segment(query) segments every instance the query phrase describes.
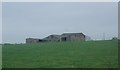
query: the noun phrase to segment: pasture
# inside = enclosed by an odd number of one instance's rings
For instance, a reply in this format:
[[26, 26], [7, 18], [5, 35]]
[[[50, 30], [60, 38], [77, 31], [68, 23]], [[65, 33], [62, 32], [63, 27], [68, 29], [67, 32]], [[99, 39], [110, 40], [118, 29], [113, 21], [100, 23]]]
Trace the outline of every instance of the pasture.
[[117, 41], [113, 41], [109, 40], [110, 41], [96, 41], [78, 42], [51, 42], [47, 43], [31, 44], [19, 44], [3, 45], [2, 48], [2, 54], [3, 58], [2, 62], [3, 68], [117, 68], [118, 66], [118, 43]]
[[0, 45], [0, 70], [2, 67], [2, 45]]

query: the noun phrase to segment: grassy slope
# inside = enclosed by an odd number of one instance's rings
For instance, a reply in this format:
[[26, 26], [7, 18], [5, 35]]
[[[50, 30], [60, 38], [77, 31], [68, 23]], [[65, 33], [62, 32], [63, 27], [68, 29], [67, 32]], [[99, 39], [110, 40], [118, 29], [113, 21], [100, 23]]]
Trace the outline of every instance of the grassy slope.
[[34, 44], [28, 45], [30, 44], [24, 45], [4, 45], [3, 48], [3, 67], [6, 68], [21, 68], [19, 67], [28, 68], [47, 68], [52, 67], [57, 68], [61, 67], [62, 68], [69, 68], [67, 67], [74, 68], [103, 68], [108, 67], [113, 68], [117, 67], [118, 61], [118, 45], [116, 41], [93, 41], [89, 42], [68, 42], [52, 43], [48, 43]]

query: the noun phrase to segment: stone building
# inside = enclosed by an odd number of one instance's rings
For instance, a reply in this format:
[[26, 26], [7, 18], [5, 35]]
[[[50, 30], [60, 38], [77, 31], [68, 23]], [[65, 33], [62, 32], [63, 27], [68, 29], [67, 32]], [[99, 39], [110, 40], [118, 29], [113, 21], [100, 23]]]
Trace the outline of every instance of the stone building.
[[63, 42], [68, 41], [85, 41], [86, 37], [85, 39], [86, 36], [82, 33], [64, 33], [61, 35], [49, 35], [49, 36], [42, 39], [28, 38], [26, 39], [26, 43], [35, 43], [48, 42], [61, 42], [65, 41]]
[[82, 33], [63, 33], [61, 36], [60, 41], [85, 41], [85, 35]]
[[43, 39], [44, 40], [51, 42], [56, 42], [60, 41], [60, 36], [62, 35], [49, 35], [49, 36]]
[[27, 38], [26, 41], [26, 43], [36, 43], [45, 42], [45, 40], [41, 39], [31, 38]]

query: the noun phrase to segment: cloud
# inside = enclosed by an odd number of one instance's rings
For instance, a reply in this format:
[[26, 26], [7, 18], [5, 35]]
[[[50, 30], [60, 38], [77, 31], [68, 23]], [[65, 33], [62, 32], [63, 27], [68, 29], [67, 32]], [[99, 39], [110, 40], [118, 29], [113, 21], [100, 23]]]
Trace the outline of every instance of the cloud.
[[2, 43], [2, 3], [0, 3], [0, 43]]
[[118, 2], [120, 0], [1, 0], [4, 2]]
[[[19, 2], [17, 3], [3, 3], [3, 38], [4, 42], [25, 42], [25, 38], [28, 37], [34, 37], [43, 38], [49, 35], [50, 34], [60, 34], [64, 32], [82, 32], [89, 36], [90, 36], [94, 39], [102, 39], [103, 33], [107, 34], [106, 35], [106, 39], [109, 39], [115, 36], [117, 36], [118, 24], [117, 15], [118, 17], [117, 10], [117, 3], [83, 3], [63, 3], [65, 2], [57, 3], [52, 3], [38, 2], [40, 3], [25, 2], [19, 3]], [[12, 37], [10, 36], [14, 36], [14, 38]]]

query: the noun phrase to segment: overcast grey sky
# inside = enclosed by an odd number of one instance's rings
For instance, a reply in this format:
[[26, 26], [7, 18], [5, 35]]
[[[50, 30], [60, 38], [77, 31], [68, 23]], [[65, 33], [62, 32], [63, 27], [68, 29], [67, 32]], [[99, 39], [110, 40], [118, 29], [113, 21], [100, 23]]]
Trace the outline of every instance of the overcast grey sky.
[[0, 43], [2, 43], [2, 3], [0, 1]]
[[3, 29], [3, 42], [18, 43], [25, 42], [25, 39], [29, 37], [39, 38], [43, 38], [51, 34], [59, 34], [71, 32], [81, 32], [89, 36], [93, 39], [102, 39], [103, 37], [103, 33], [105, 33], [105, 35], [106, 39], [110, 39], [118, 35], [118, 8], [117, 3], [113, 2], [99, 3], [101, 2], [67, 2], [58, 2], [54, 3], [50, 2], [46, 3], [40, 2], [17, 2], [11, 3], [13, 2], [9, 2], [7, 3], [3, 3], [2, 11], [3, 11], [2, 17]]
[[2, 2], [118, 2], [120, 0], [2, 0]]

